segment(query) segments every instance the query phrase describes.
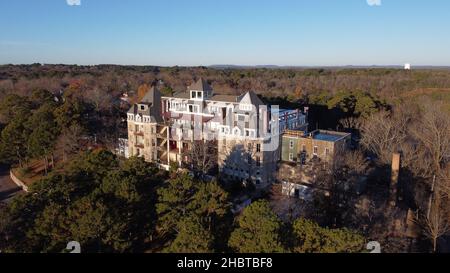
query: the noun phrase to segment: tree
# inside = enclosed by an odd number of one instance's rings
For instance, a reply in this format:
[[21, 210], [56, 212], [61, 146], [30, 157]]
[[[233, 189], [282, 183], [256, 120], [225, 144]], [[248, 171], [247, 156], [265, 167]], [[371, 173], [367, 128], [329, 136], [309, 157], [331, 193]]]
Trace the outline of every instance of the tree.
[[400, 149], [401, 145], [406, 139], [408, 135], [406, 127], [408, 123], [408, 116], [394, 115], [386, 111], [382, 111], [372, 115], [365, 120], [362, 126], [362, 136], [361, 143], [367, 150], [377, 155], [379, 162], [386, 165], [390, 165], [392, 154]]
[[430, 203], [429, 201], [427, 212], [422, 212], [421, 216], [418, 220], [418, 222], [424, 232], [425, 236], [431, 240], [433, 252], [437, 252], [438, 248], [438, 239], [446, 234], [450, 231], [450, 218], [448, 204], [448, 198], [447, 200], [440, 183], [435, 181], [432, 186], [432, 191], [430, 197]]
[[428, 100], [425, 100], [421, 102], [422, 108], [419, 114], [420, 116], [420, 122], [415, 126], [409, 127], [411, 133], [425, 152], [426, 157], [430, 160], [432, 170], [429, 171], [434, 175], [440, 172], [441, 168], [450, 161], [450, 121], [449, 114], [445, 110], [444, 104], [440, 102], [432, 102]]
[[74, 125], [79, 125], [77, 126], [85, 127], [85, 119], [86, 113], [88, 109], [87, 105], [78, 98], [73, 98], [67, 97], [63, 104], [59, 106], [55, 109], [54, 114], [56, 121], [61, 128], [68, 128]]
[[27, 143], [27, 138], [29, 133], [26, 126], [29, 116], [24, 113], [11, 120], [9, 123], [1, 132], [0, 137], [0, 162], [12, 164], [18, 163], [22, 168], [29, 155]]
[[68, 208], [68, 220], [70, 224], [69, 229], [71, 238], [80, 242], [85, 252], [121, 252], [132, 251], [132, 247], [136, 242], [137, 239], [134, 232], [130, 232], [129, 221], [125, 210], [109, 205], [107, 201], [102, 198], [98, 199], [93, 195], [81, 198]]
[[50, 104], [45, 104], [38, 109], [27, 122], [27, 127], [32, 128], [27, 143], [30, 154], [35, 157], [44, 159], [45, 172], [47, 175], [48, 171], [49, 162], [48, 157], [53, 155], [53, 151], [60, 129], [55, 121], [53, 114], [53, 110]]
[[12, 252], [62, 252], [68, 242], [75, 240], [81, 243], [85, 252], [142, 252], [149, 236], [153, 231], [156, 218], [155, 208], [155, 188], [161, 179], [156, 168], [140, 159], [133, 158], [120, 165], [117, 160], [110, 152], [101, 150], [83, 154], [68, 163], [65, 169], [57, 172], [52, 172], [45, 178], [33, 184], [30, 188], [30, 193], [18, 196], [8, 207], [7, 222], [5, 227], [0, 229], [0, 235], [6, 231], [8, 238], [5, 250]]
[[229, 210], [228, 195], [220, 186], [216, 181], [211, 182], [201, 183], [198, 187], [197, 191], [192, 198], [192, 200], [188, 206], [195, 214], [203, 218], [207, 222], [208, 226], [208, 230], [211, 231], [215, 227], [217, 223]]
[[31, 102], [26, 97], [22, 97], [18, 95], [14, 94], [10, 94], [0, 101], [0, 123], [4, 123], [7, 124], [11, 122], [14, 118], [18, 116], [22, 116], [29, 113], [32, 108]]
[[329, 229], [320, 227], [317, 223], [299, 217], [292, 225], [294, 239], [292, 241], [294, 242], [293, 251], [297, 253], [343, 253], [362, 252], [365, 239], [360, 235], [347, 229]]
[[10, 231], [7, 229], [9, 221], [10, 221], [9, 216], [9, 212], [7, 207], [5, 203], [0, 202], [0, 249], [6, 249], [7, 243], [9, 239], [9, 235]]
[[106, 91], [101, 90], [98, 88], [94, 88], [96, 89], [90, 90], [86, 93], [86, 97], [87, 101], [91, 102], [94, 107], [94, 109], [96, 112], [101, 114], [102, 111], [107, 111], [111, 109], [112, 105], [112, 98], [111, 94]]
[[229, 246], [235, 251], [242, 253], [268, 253], [283, 252], [284, 250], [280, 240], [281, 223], [270, 207], [267, 201], [257, 201], [245, 209], [238, 220], [238, 227], [233, 231], [229, 240]]
[[348, 114], [348, 116], [359, 117], [366, 117], [372, 114], [385, 107], [385, 105], [378, 100], [373, 98], [369, 93], [358, 91], [354, 92], [339, 92], [332, 98], [327, 102], [329, 109], [337, 108]]
[[76, 124], [69, 127], [63, 127], [60, 134], [57, 139], [55, 149], [61, 151], [62, 157], [63, 162], [66, 162], [70, 154], [74, 153], [80, 149], [80, 142], [82, 135], [84, 131], [82, 127]]
[[156, 210], [158, 214], [158, 223], [162, 234], [171, 233], [177, 229], [179, 219], [180, 219], [188, 214], [188, 206], [195, 192], [194, 181], [186, 172], [168, 180], [163, 187], [157, 190], [158, 197], [158, 201], [156, 205]]
[[185, 217], [179, 221], [178, 226], [178, 233], [175, 239], [166, 250], [167, 252], [174, 253], [208, 253], [213, 252], [213, 237], [211, 233], [206, 229], [202, 225], [200, 219], [196, 216], [193, 215]]
[[156, 223], [156, 188], [160, 183], [162, 179], [158, 169], [153, 165], [144, 161], [142, 158], [133, 157], [122, 164], [119, 169], [109, 172], [102, 182], [101, 189], [103, 194], [108, 202], [108, 206], [115, 207], [127, 229], [127, 239], [132, 242], [134, 247], [141, 246], [148, 239], [152, 237]]
[[31, 114], [31, 104], [26, 97], [24, 98], [17, 95], [8, 95], [5, 99], [0, 102], [0, 123], [4, 122], [5, 126], [0, 133], [0, 162], [11, 164], [18, 163], [22, 167], [28, 156], [27, 141], [29, 131], [26, 124]]
[[46, 104], [56, 104], [55, 97], [52, 93], [45, 89], [35, 89], [31, 95], [31, 100], [35, 106], [35, 108], [39, 108], [39, 106]]
[[216, 142], [212, 141], [195, 140], [191, 144], [189, 149], [184, 152], [184, 156], [187, 157], [187, 163], [190, 169], [194, 172], [195, 176], [201, 178], [205, 175], [209, 173], [217, 164], [217, 146]]

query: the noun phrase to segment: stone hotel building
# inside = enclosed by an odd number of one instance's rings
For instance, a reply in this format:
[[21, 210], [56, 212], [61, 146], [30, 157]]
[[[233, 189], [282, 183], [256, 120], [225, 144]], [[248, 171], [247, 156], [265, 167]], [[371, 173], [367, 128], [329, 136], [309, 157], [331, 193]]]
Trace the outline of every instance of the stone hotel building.
[[228, 179], [251, 181], [259, 187], [263, 187], [274, 181], [277, 163], [281, 157], [281, 133], [285, 130], [305, 129], [307, 125], [306, 117], [300, 110], [283, 110], [264, 104], [254, 92], [250, 91], [238, 96], [216, 94], [211, 86], [204, 79], [200, 78], [185, 91], [176, 93], [170, 97], [163, 97], [156, 87], [152, 87], [142, 100], [132, 106], [128, 113], [128, 148], [129, 155], [143, 157], [147, 161], [156, 163], [167, 170], [172, 162], [181, 165], [190, 159], [186, 157], [186, 151], [193, 148], [193, 143], [201, 141], [211, 143], [216, 146], [217, 154], [217, 165], [221, 178]]

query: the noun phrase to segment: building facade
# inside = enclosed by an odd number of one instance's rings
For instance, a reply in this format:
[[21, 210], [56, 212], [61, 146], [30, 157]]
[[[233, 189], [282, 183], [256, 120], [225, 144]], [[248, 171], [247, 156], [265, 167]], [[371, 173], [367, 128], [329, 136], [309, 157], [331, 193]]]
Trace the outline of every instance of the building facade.
[[281, 147], [281, 132], [285, 130], [303, 128], [306, 123], [306, 116], [298, 110], [281, 110], [264, 104], [253, 91], [247, 92], [239, 96], [220, 95], [215, 93], [213, 89], [205, 80], [201, 78], [185, 90], [168, 97], [161, 97], [160, 93], [154, 86], [140, 102], [132, 106], [128, 113], [129, 156], [135, 156], [144, 157], [146, 161], [154, 162], [167, 169], [173, 162], [181, 166], [183, 162], [189, 161], [186, 151], [193, 149], [194, 143], [203, 142], [215, 145], [217, 153], [217, 166], [222, 179], [253, 181], [257, 185], [263, 187], [275, 180], [276, 165], [280, 157]]
[[281, 160], [285, 162], [298, 162], [304, 164], [311, 159], [316, 158], [327, 162], [333, 160], [336, 154], [340, 151], [346, 150], [349, 147], [351, 139], [351, 134], [339, 132], [322, 130], [318, 130], [308, 133], [306, 131], [294, 130], [288, 130], [283, 133], [282, 140], [282, 151]]

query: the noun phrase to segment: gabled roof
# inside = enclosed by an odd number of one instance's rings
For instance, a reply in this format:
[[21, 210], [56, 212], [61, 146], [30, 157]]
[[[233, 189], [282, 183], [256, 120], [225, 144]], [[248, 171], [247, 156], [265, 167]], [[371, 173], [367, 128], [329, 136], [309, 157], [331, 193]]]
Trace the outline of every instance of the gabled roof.
[[160, 97], [160, 93], [158, 89], [154, 86], [152, 86], [148, 92], [147, 92], [143, 98], [140, 103], [151, 104], [152, 104]]
[[171, 97], [173, 98], [186, 99], [190, 99], [190, 94], [188, 92], [184, 91], [180, 92], [178, 92], [174, 93]]
[[249, 104], [257, 106], [264, 105], [264, 104], [260, 99], [253, 91], [250, 91], [239, 97], [239, 103], [245, 104]]
[[197, 81], [188, 88], [189, 90], [204, 91], [208, 92], [213, 90], [211, 86], [209, 85], [207, 81], [200, 77]]
[[[144, 96], [141, 101], [133, 105], [128, 112], [129, 114], [150, 116], [152, 121], [161, 121], [160, 113], [161, 95], [159, 90], [153, 85], [148, 92]], [[145, 109], [143, 111], [141, 107]]]

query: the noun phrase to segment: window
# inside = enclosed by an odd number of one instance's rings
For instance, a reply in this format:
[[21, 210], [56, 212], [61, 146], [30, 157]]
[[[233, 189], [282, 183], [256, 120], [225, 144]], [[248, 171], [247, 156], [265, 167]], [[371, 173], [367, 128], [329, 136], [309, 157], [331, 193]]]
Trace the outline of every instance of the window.
[[293, 154], [294, 153], [289, 153], [289, 161], [293, 161], [293, 156], [294, 158]]
[[294, 141], [292, 140], [291, 139], [289, 145], [290, 149], [293, 149], [294, 147]]
[[261, 166], [261, 160], [259, 156], [257, 156], [256, 159], [256, 166], [259, 167]]
[[306, 152], [306, 145], [303, 144], [302, 147], [302, 151], [305, 152]]
[[328, 157], [329, 155], [329, 148], [326, 148], [325, 151], [325, 156]]
[[191, 91], [191, 99], [202, 99], [203, 97], [203, 92], [199, 91]]
[[256, 152], [261, 152], [261, 144], [257, 144], [256, 147]]
[[314, 146], [313, 153], [315, 155], [319, 154], [318, 153], [318, 146]]

